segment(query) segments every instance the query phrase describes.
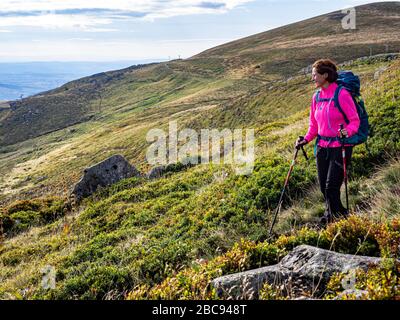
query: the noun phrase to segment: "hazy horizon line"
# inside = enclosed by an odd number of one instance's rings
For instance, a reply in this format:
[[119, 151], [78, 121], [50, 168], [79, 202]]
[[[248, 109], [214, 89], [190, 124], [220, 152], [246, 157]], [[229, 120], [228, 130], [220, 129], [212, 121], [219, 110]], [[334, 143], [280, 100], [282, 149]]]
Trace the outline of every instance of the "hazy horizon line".
[[[161, 61], [169, 61], [168, 59], [164, 58], [150, 58], [148, 59], [135, 59], [107, 60], [57, 60], [18, 60], [14, 61], [8, 60], [3, 60], [5, 61], [0, 60], [0, 64], [9, 63], [14, 63], [12, 64], [21, 63], [108, 63], [127, 62], [156, 61], [154, 62]], [[175, 59], [169, 59], [172, 60], [177, 60]]]

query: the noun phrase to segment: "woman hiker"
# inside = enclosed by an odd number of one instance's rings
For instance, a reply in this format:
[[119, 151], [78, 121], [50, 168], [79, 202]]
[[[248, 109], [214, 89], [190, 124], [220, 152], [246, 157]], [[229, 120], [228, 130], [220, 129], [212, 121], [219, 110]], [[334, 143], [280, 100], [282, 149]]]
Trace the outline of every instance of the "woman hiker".
[[[348, 211], [342, 204], [340, 197], [340, 189], [344, 179], [343, 163], [341, 143], [339, 137], [350, 137], [357, 132], [360, 122], [355, 104], [349, 92], [344, 89], [341, 90], [338, 99], [341, 106], [349, 121], [347, 125], [342, 114], [335, 105], [333, 100], [335, 92], [338, 86], [336, 82], [338, 76], [336, 64], [328, 59], [322, 59], [317, 61], [313, 64], [312, 75], [312, 79], [319, 90], [319, 98], [316, 92], [312, 99], [308, 132], [304, 138], [299, 138], [296, 142], [296, 147], [300, 147], [310, 142], [317, 137], [316, 158], [318, 177], [320, 189], [324, 196], [326, 209], [324, 215], [321, 219], [321, 224], [325, 225], [330, 222], [335, 218], [347, 217]], [[346, 160], [346, 166], [350, 164], [353, 146], [345, 144]], [[340, 127], [342, 124], [344, 128], [341, 131]]]

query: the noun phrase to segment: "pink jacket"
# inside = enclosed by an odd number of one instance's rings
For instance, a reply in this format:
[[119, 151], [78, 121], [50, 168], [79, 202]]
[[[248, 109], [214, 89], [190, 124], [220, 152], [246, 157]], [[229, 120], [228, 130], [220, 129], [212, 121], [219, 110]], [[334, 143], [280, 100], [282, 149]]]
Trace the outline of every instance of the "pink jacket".
[[[305, 138], [309, 142], [316, 138], [318, 134], [322, 136], [331, 137], [336, 137], [342, 123], [347, 130], [349, 137], [355, 134], [358, 130], [360, 123], [360, 121], [355, 104], [349, 92], [344, 89], [341, 90], [339, 96], [339, 102], [341, 107], [349, 120], [349, 124], [347, 125], [343, 116], [335, 105], [333, 99], [335, 91], [338, 86], [336, 83], [332, 83], [326, 88], [322, 88], [320, 94], [320, 99], [327, 98], [332, 100], [330, 101], [326, 101], [316, 102], [316, 94], [314, 94], [312, 99], [309, 124], [309, 128]], [[341, 145], [340, 141], [327, 141], [320, 139], [318, 145], [322, 147], [340, 147]]]

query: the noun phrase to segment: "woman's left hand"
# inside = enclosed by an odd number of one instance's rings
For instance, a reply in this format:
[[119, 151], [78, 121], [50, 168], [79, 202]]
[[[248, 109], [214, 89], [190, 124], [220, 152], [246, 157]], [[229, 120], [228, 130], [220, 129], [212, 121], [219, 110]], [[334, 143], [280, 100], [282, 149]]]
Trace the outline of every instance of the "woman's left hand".
[[347, 139], [348, 135], [348, 132], [346, 128], [342, 128], [344, 129], [340, 129], [338, 130], [340, 138], [341, 137], [346, 137]]

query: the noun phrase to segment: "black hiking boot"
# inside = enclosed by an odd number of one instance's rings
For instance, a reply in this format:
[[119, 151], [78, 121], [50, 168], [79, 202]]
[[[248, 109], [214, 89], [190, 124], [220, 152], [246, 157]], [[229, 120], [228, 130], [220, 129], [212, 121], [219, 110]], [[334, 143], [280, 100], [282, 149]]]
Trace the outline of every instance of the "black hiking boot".
[[323, 216], [320, 218], [319, 222], [319, 226], [322, 228], [326, 228], [327, 225], [331, 222], [332, 222], [332, 218], [330, 214], [327, 212], [325, 212]]
[[346, 219], [349, 217], [349, 213], [348, 210], [345, 209], [341, 212], [340, 212], [333, 214], [333, 220], [335, 221], [344, 220], [342, 219]]

